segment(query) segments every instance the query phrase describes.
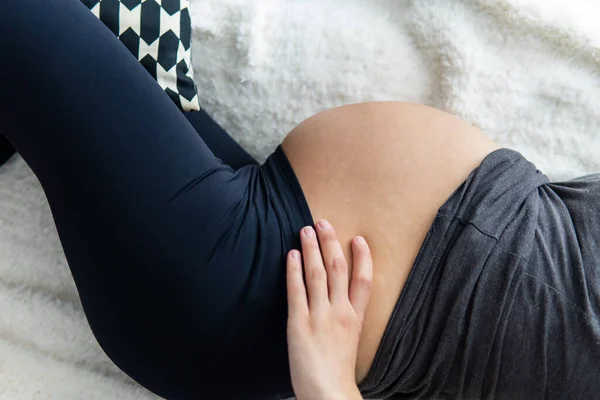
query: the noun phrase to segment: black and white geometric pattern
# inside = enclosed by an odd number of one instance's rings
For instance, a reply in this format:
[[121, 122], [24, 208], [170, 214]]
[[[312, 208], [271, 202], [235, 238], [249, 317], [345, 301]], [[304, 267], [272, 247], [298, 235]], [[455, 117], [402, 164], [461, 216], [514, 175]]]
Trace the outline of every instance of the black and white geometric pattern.
[[184, 111], [199, 110], [197, 90], [193, 80], [193, 72], [191, 62], [191, 21], [189, 9], [189, 0], [82, 0], [85, 5], [114, 33], [157, 81], [180, 109]]

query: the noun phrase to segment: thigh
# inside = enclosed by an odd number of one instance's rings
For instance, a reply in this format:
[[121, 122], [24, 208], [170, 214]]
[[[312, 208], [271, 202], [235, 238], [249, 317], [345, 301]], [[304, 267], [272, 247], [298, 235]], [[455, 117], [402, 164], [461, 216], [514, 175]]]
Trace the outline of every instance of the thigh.
[[361, 339], [357, 369], [357, 379], [362, 381], [370, 367], [391, 314], [421, 246], [439, 208], [487, 154], [499, 147], [476, 128], [446, 113], [427, 107], [403, 103], [388, 102], [352, 105], [328, 111], [311, 118], [300, 125], [285, 139], [283, 146], [298, 177], [315, 220], [326, 217], [333, 222], [340, 238], [346, 242], [345, 255], [350, 258], [350, 239], [357, 234], [365, 236], [371, 245], [374, 259], [374, 284], [372, 299], [365, 317], [364, 333]]
[[[286, 249], [285, 235], [280, 231], [278, 217], [261, 168], [253, 164], [235, 170], [220, 162], [169, 98], [116, 37], [78, 0], [8, 0], [0, 2], [0, 63], [7, 78], [0, 93], [0, 129], [37, 175], [47, 196], [56, 226], [90, 326], [103, 349], [120, 368], [154, 392], [171, 399], [201, 398], [216, 394], [235, 399], [235, 393], [272, 393], [279, 384], [288, 385], [285, 351], [285, 287], [283, 261]], [[35, 118], [31, 117], [31, 105], [36, 107]], [[274, 380], [260, 379], [266, 374]]]
[[[126, 269], [120, 269], [136, 255], [140, 264], [151, 259], [143, 254], [153, 254], [146, 244], [177, 237], [177, 229], [169, 235], [163, 234], [166, 225], [182, 217], [181, 208], [174, 207], [192, 196], [203, 209], [219, 209], [237, 201], [239, 194], [233, 186], [220, 184], [230, 179], [235, 171], [220, 163], [159, 86], [111, 32], [78, 0], [51, 2], [41, 0], [4, 1], [0, 6], [0, 60], [6, 73], [11, 76], [0, 92], [0, 130], [16, 148], [37, 176], [47, 196], [63, 246], [78, 285], [87, 289], [81, 293], [84, 305], [95, 306], [99, 299], [92, 300], [88, 293], [101, 284], [121, 285], [111, 280], [115, 275], [158, 274], [159, 270], [141, 272], [136, 262]], [[198, 213], [195, 218], [187, 216], [189, 221], [209, 225], [217, 221], [216, 213]], [[28, 106], [30, 99], [35, 99], [37, 111], [33, 118]], [[192, 215], [196, 208], [187, 210]]]

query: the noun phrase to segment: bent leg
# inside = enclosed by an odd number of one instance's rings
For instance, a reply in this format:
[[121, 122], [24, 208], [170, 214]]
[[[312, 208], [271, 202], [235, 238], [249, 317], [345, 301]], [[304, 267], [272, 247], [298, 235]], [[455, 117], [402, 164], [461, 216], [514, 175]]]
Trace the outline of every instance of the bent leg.
[[[0, 18], [0, 55], [7, 78], [0, 96], [1, 108], [0, 130], [18, 150], [44, 184], [65, 172], [76, 175], [73, 166], [79, 166], [95, 176], [74, 176], [83, 188], [100, 191], [96, 183], [110, 183], [117, 187], [127, 185], [129, 195], [143, 196], [156, 193], [153, 182], [157, 176], [174, 178], [168, 191], [161, 182], [159, 192], [174, 192], [189, 180], [192, 171], [201, 174], [218, 164], [208, 149], [154, 81], [106, 28], [79, 1], [45, 2], [40, 0], [8, 1], [2, 4]], [[131, 191], [130, 175], [138, 177], [141, 181]], [[153, 167], [141, 159], [153, 159]], [[174, 157], [188, 162], [172, 163]], [[30, 114], [32, 104], [36, 109], [35, 117]], [[109, 165], [105, 165], [108, 158], [114, 158]], [[164, 146], [145, 146], [150, 143]], [[95, 170], [102, 164], [101, 172]], [[95, 182], [91, 178], [102, 179]]]
[[[249, 165], [258, 165], [258, 162], [251, 156], [215, 121], [203, 110], [195, 112], [188, 112], [184, 114], [186, 118], [213, 154], [225, 164], [236, 170]], [[15, 149], [12, 145], [4, 136], [0, 135], [0, 166], [10, 159], [15, 153]]]
[[[246, 166], [237, 171], [220, 163], [165, 93], [122, 44], [79, 0], [3, 0], [0, 4], [0, 64], [6, 78], [0, 93], [0, 130], [15, 147], [39, 179], [49, 201], [56, 226], [90, 326], [103, 349], [120, 368], [149, 389], [169, 399], [199, 398], [234, 390], [268, 389], [278, 383], [260, 378], [264, 373], [271, 377], [288, 375], [285, 354], [285, 290], [282, 255], [287, 250], [259, 166]], [[225, 386], [218, 379], [221, 375], [240, 384]]]

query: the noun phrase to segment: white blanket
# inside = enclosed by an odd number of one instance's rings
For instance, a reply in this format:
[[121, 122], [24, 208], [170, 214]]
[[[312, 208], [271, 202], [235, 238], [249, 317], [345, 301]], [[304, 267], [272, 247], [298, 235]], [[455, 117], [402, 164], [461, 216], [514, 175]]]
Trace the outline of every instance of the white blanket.
[[[346, 103], [393, 99], [425, 103], [449, 111], [477, 125], [503, 145], [520, 151], [553, 179], [566, 179], [600, 170], [600, 39], [599, 10], [592, 0], [502, 0], [443, 1], [431, 0], [284, 0], [260, 1], [238, 0], [193, 0], [194, 45], [194, 66], [203, 106], [255, 156], [263, 161], [290, 129], [315, 112]], [[124, 376], [98, 348], [87, 325], [40, 185], [22, 160], [17, 158], [0, 169], [0, 400], [62, 399], [155, 399]]]

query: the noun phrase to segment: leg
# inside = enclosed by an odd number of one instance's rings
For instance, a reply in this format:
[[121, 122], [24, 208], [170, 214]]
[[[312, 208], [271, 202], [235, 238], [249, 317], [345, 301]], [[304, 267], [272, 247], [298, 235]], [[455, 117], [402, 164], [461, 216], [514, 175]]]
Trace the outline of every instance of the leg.
[[[274, 212], [274, 197], [261, 168], [252, 165], [235, 170], [220, 163], [174, 104], [121, 43], [79, 0], [3, 0], [0, 4], [0, 64], [7, 79], [0, 93], [0, 130], [15, 147], [39, 178], [46, 195], [89, 323], [102, 348], [121, 369], [154, 392], [170, 399], [208, 398], [216, 394], [230, 398], [240, 398], [239, 391], [259, 399], [281, 387], [288, 387], [285, 345], [285, 295], [284, 260], [289, 234], [281, 230], [280, 213]], [[31, 104], [37, 106], [35, 118], [30, 117]]]
[[[200, 136], [204, 142], [215, 156], [225, 164], [236, 170], [242, 167], [250, 165], [258, 165], [257, 161], [253, 158], [220, 126], [203, 110], [195, 112], [189, 112], [184, 114], [186, 118]], [[0, 166], [10, 159], [15, 153], [15, 149], [7, 139], [0, 135]]]
[[237, 170], [242, 167], [249, 165], [259, 165], [256, 161], [203, 110], [195, 112], [189, 112], [184, 114], [186, 118], [195, 129], [206, 144], [215, 156], [223, 161], [223, 163]]

